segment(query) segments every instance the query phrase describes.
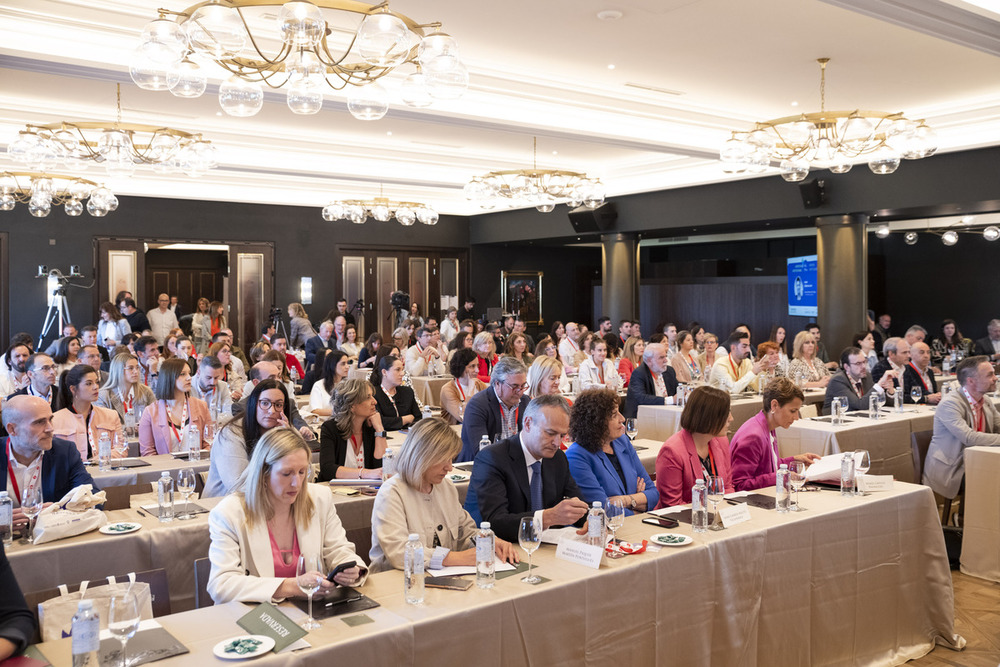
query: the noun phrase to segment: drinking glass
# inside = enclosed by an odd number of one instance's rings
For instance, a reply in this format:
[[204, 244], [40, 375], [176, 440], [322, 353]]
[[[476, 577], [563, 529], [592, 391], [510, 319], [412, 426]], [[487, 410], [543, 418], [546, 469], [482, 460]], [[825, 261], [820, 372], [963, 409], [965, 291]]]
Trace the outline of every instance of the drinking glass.
[[296, 580], [299, 587], [308, 597], [308, 617], [298, 624], [306, 630], [318, 629], [322, 625], [312, 617], [312, 604], [313, 596], [319, 589], [324, 576], [321, 572], [321, 560], [315, 556], [301, 555], [298, 561], [296, 571]]
[[520, 546], [529, 555], [529, 562], [527, 575], [520, 580], [525, 583], [534, 584], [541, 582], [541, 578], [531, 573], [532, 563], [532, 554], [540, 547], [542, 529], [541, 522], [537, 520], [534, 516], [521, 517], [518, 533], [518, 541]]
[[[874, 394], [876, 397], [877, 408], [880, 413], [886, 402], [886, 394], [883, 392], [877, 392]], [[881, 415], [878, 416], [881, 417]]]
[[637, 420], [634, 418], [629, 418], [625, 420], [625, 429], [629, 439], [634, 441], [637, 435], [638, 430], [637, 425]]
[[858, 484], [857, 480], [859, 475], [863, 475], [869, 471], [871, 465], [870, 454], [868, 450], [860, 449], [854, 451], [855, 467], [855, 484], [854, 495], [865, 495], [858, 491]]
[[718, 505], [724, 497], [725, 489], [724, 478], [719, 476], [710, 476], [707, 483], [708, 496], [709, 500], [712, 504], [712, 509], [714, 516], [712, 524], [709, 526], [709, 530], [716, 531], [725, 530], [718, 510]]
[[129, 446], [127, 438], [123, 430], [114, 432], [113, 436], [112, 445], [113, 452], [120, 455], [120, 458], [126, 458], [128, 455]]
[[26, 488], [22, 494], [21, 501], [21, 508], [24, 514], [28, 519], [28, 524], [26, 533], [21, 542], [25, 544], [29, 544], [33, 543], [33, 537], [34, 523], [35, 519], [41, 510], [43, 505], [43, 499], [41, 487], [37, 485], [34, 489]]
[[841, 396], [833, 398], [832, 404], [835, 424], [843, 424], [847, 407], [847, 401], [846, 397]]
[[792, 506], [789, 511], [803, 511], [803, 508], [799, 505], [798, 498], [799, 492], [804, 485], [806, 481], [805, 473], [806, 469], [806, 464], [801, 461], [791, 461], [788, 465], [790, 484], [794, 492]]
[[132, 594], [127, 593], [113, 596], [110, 601], [108, 627], [111, 634], [119, 639], [121, 643], [121, 666], [126, 667], [126, 647], [128, 640], [134, 636], [140, 623], [140, 613], [136, 597]]
[[910, 391], [910, 396], [915, 405], [916, 404], [919, 403], [923, 393], [921, 387], [915, 384]]
[[205, 442], [212, 443], [214, 442], [216, 429], [216, 421], [209, 421], [205, 426], [204, 431], [204, 435], [203, 439]]
[[191, 468], [183, 468], [178, 471], [177, 482], [177, 490], [182, 494], [185, 505], [185, 512], [175, 518], [179, 520], [185, 520], [194, 518], [194, 514], [191, 510], [189, 502], [189, 498], [194, 491], [196, 486], [196, 476], [195, 471]]
[[[612, 544], [617, 546], [617, 539], [616, 534], [618, 529], [624, 525], [626, 513], [622, 499], [619, 497], [608, 499], [608, 504], [606, 512], [607, 526], [611, 529], [613, 536]], [[606, 554], [608, 558], [616, 559], [625, 556], [623, 552], [616, 548]]]

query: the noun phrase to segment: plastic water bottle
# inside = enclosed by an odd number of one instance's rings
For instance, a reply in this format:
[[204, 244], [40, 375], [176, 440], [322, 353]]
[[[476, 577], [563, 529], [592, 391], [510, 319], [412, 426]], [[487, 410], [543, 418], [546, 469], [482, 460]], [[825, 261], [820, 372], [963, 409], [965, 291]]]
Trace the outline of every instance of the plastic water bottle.
[[158, 507], [159, 520], [162, 522], [169, 522], [173, 520], [174, 516], [174, 485], [171, 477], [169, 471], [163, 471], [157, 483]]
[[854, 496], [855, 461], [852, 452], [843, 454], [841, 462], [840, 488], [841, 496]]
[[778, 513], [786, 513], [789, 511], [790, 497], [790, 476], [787, 464], [781, 463], [776, 474], [776, 508]]
[[294, 366], [290, 366], [290, 378], [293, 383], [297, 383], [299, 380], [299, 374], [297, 368]]
[[200, 430], [197, 425], [192, 422], [185, 428], [184, 437], [184, 443], [183, 450], [188, 452], [188, 461], [200, 461], [201, 457], [201, 437]]
[[693, 532], [698, 533], [706, 532], [708, 524], [708, 515], [707, 506], [708, 502], [707, 489], [703, 478], [698, 478], [692, 488], [692, 526]]
[[137, 419], [134, 405], [133, 408], [125, 412], [124, 430], [126, 437], [134, 437], [137, 429]]
[[483, 521], [475, 538], [476, 550], [476, 583], [479, 588], [490, 589], [495, 586], [495, 536], [488, 521]]
[[423, 604], [425, 592], [424, 571], [424, 548], [417, 533], [410, 533], [404, 549], [404, 597], [406, 602], [410, 604]]
[[78, 609], [71, 622], [71, 639], [72, 662], [73, 667], [98, 667], [99, 663], [98, 654], [100, 643], [99, 633], [100, 629], [99, 615], [93, 608], [92, 599], [81, 599], [78, 604]]
[[893, 396], [894, 404], [894, 408], [897, 413], [903, 413], [903, 384], [901, 381], [896, 388]]
[[391, 448], [387, 446], [382, 459], [382, 477], [383, 481], [388, 480], [395, 472], [394, 452]]
[[98, 466], [100, 471], [106, 471], [110, 470], [111, 451], [111, 440], [110, 435], [107, 431], [102, 431], [99, 437], [98, 446]]
[[601, 501], [594, 501], [587, 517], [587, 543], [595, 546], [599, 546], [603, 549], [606, 544], [606, 518]]
[[0, 537], [5, 548], [12, 545], [13, 527], [12, 521], [13, 507], [13, 502], [7, 491], [0, 491]]
[[430, 406], [424, 405], [422, 408], [422, 419], [428, 419], [432, 417], [432, 411]]
[[878, 403], [878, 399], [877, 394], [873, 392], [869, 397], [869, 418], [875, 420], [879, 419]]
[[481, 438], [479, 442], [479, 450], [481, 451], [487, 447], [491, 445], [488, 435], [484, 434]]

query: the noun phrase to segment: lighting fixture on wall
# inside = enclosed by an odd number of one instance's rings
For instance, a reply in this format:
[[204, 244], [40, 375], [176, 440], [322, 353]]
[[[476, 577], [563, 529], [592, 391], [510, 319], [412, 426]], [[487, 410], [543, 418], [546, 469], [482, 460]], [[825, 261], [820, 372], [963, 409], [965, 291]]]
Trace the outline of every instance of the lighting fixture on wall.
[[12, 211], [17, 203], [27, 204], [31, 215], [37, 217], [45, 217], [50, 213], [52, 205], [63, 205], [66, 214], [70, 216], [80, 216], [85, 208], [91, 216], [102, 217], [118, 208], [118, 199], [109, 189], [94, 182], [76, 177], [45, 173], [11, 172], [2, 172], [0, 176], [0, 211]]
[[[159, 8], [159, 17], [145, 26], [129, 71], [134, 82], [146, 90], [168, 90], [180, 97], [199, 97], [204, 91], [207, 78], [202, 64], [215, 63], [230, 74], [218, 90], [221, 109], [232, 116], [253, 116], [263, 106], [263, 84], [275, 89], [286, 88], [287, 105], [296, 114], [315, 114], [322, 108], [324, 88], [348, 89], [348, 108], [354, 117], [364, 120], [378, 120], [388, 111], [388, 94], [378, 79], [409, 63], [416, 68], [402, 84], [402, 101], [412, 107], [426, 107], [436, 100], [455, 100], [468, 88], [468, 71], [460, 59], [456, 41], [442, 30], [439, 22], [421, 24], [389, 9], [387, 1], [372, 5], [352, 0], [207, 0], [177, 12]], [[350, 41], [335, 45], [330, 38], [336, 32], [354, 32]]]
[[542, 213], [551, 212], [557, 203], [565, 203], [572, 209], [582, 205], [592, 209], [601, 206], [605, 199], [605, 188], [599, 178], [590, 178], [585, 173], [537, 168], [537, 137], [534, 141], [533, 168], [527, 169], [493, 171], [485, 175], [473, 178], [463, 189], [468, 200], [475, 201], [484, 209], [494, 209], [502, 199], [520, 201], [534, 206]]
[[120, 83], [117, 88], [117, 120], [112, 123], [63, 121], [46, 125], [29, 124], [7, 148], [8, 155], [17, 163], [29, 169], [42, 171], [64, 167], [77, 171], [86, 169], [91, 162], [104, 165], [108, 175], [112, 177], [127, 177], [133, 174], [137, 165], [151, 165], [154, 171], [161, 173], [183, 172], [194, 178], [217, 166], [217, 148], [198, 134], [193, 134], [170, 128], [122, 122]]
[[[929, 221], [926, 228], [918, 231], [912, 229], [905, 232], [903, 236], [904, 243], [908, 245], [915, 245], [918, 241], [921, 233], [939, 237], [944, 245], [953, 246], [958, 243], [960, 234], [981, 235], [987, 241], [991, 242], [1000, 240], [1000, 227], [992, 224], [981, 228], [970, 226], [974, 219], [970, 216], [965, 216], [956, 227], [952, 221], [938, 228], [933, 228]], [[874, 234], [881, 239], [886, 239], [891, 233], [890, 225], [884, 223], [877, 223], [874, 227]]]
[[825, 70], [830, 58], [819, 58], [821, 73], [820, 91], [821, 103], [820, 111], [758, 122], [750, 132], [734, 131], [719, 153], [725, 173], [761, 173], [773, 162], [777, 162], [786, 181], [795, 182], [804, 180], [811, 169], [827, 169], [838, 174], [849, 172], [856, 159], [867, 157], [870, 170], [876, 174], [891, 174], [899, 167], [901, 159], [920, 159], [934, 154], [937, 148], [935, 133], [921, 120], [910, 120], [902, 114], [860, 110], [848, 111], [825, 111]]
[[323, 220], [330, 221], [345, 219], [357, 224], [363, 224], [370, 217], [380, 222], [387, 222], [394, 217], [401, 224], [405, 226], [411, 226], [417, 221], [427, 225], [436, 225], [439, 219], [439, 214], [429, 206], [414, 202], [401, 202], [391, 201], [385, 197], [380, 196], [369, 200], [346, 200], [334, 201], [325, 206], [322, 211]]

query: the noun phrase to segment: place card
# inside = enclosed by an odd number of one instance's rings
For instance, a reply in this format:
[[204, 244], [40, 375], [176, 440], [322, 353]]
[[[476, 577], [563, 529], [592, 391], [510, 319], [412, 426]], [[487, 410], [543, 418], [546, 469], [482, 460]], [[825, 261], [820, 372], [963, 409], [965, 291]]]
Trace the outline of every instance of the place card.
[[880, 475], [858, 474], [856, 476], [859, 492], [866, 493], [884, 491], [893, 491], [894, 479], [892, 475]]
[[745, 503], [741, 503], [736, 505], [725, 507], [720, 507], [718, 510], [722, 523], [725, 528], [729, 528], [738, 524], [749, 521], [751, 517], [749, 510], [749, 506]]
[[260, 604], [250, 612], [239, 619], [236, 623], [250, 634], [269, 636], [275, 641], [274, 653], [278, 652], [307, 634], [306, 630], [300, 627], [287, 616], [273, 605], [265, 602]]
[[563, 540], [558, 543], [556, 554], [556, 558], [588, 567], [594, 569], [599, 569], [604, 552], [604, 548], [600, 546], [587, 544], [576, 540]]

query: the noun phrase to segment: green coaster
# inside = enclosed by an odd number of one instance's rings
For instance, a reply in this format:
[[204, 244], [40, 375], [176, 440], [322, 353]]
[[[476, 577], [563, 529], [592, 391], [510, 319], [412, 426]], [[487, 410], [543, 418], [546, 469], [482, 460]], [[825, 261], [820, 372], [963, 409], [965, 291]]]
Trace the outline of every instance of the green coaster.
[[514, 575], [526, 573], [529, 565], [526, 562], [522, 562], [515, 566], [515, 569], [495, 573], [495, 579], [500, 580]]
[[369, 616], [362, 614], [344, 617], [341, 620], [349, 626], [354, 627], [365, 624], [375, 622]]

